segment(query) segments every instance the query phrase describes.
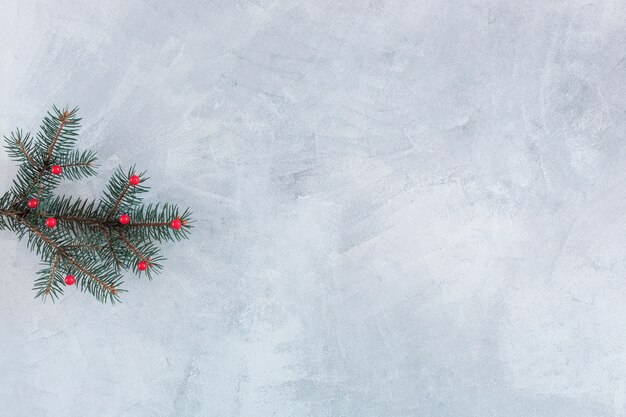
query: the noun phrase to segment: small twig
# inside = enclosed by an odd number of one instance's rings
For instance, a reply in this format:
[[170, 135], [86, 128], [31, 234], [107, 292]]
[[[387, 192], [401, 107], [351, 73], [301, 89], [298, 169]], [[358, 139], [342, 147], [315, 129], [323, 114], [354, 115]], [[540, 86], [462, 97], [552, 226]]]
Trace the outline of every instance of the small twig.
[[50, 162], [54, 148], [54, 147], [60, 136], [62, 130], [66, 123], [69, 116], [68, 110], [64, 110], [63, 115], [62, 113], [62, 118], [58, 119], [60, 120], [60, 124], [58, 129], [53, 140], [50, 145], [47, 153], [46, 162], [46, 166]]
[[104, 223], [94, 218], [77, 216], [67, 215], [60, 215], [55, 217], [57, 220], [70, 221], [78, 223], [86, 224], [92, 227], [97, 228], [103, 227]]
[[108, 246], [112, 256], [115, 262], [117, 267], [123, 266], [123, 264], [117, 255], [114, 248], [112, 243], [111, 234], [109, 230], [103, 227], [103, 231], [107, 240]]
[[143, 256], [139, 250], [133, 245], [128, 241], [121, 230], [117, 230], [119, 235], [122, 240], [126, 245], [139, 259], [143, 261], [147, 261], [147, 257]]
[[130, 184], [127, 184], [122, 192], [118, 198], [114, 206], [107, 216], [107, 217], [111, 218], [116, 212], [120, 205], [125, 195], [128, 191], [130, 187]]
[[109, 285], [105, 283], [93, 273], [87, 269], [71, 256], [64, 251], [61, 247], [40, 231], [33, 225], [29, 222], [22, 218], [19, 220], [27, 226], [31, 231], [47, 244], [54, 248], [57, 253], [57, 255], [65, 259], [78, 270], [86, 275], [90, 278], [106, 291], [114, 295], [118, 294], [117, 289], [113, 286]]
[[59, 254], [55, 255], [54, 260], [52, 264], [50, 276], [46, 282], [46, 284], [44, 292], [44, 299], [48, 296], [51, 290], [55, 275], [59, 259]]
[[160, 227], [169, 226], [170, 222], [146, 222], [142, 223], [130, 223], [125, 227]]
[[85, 167], [93, 167], [94, 163], [92, 162], [88, 162], [84, 163], [80, 163], [64, 164], [59, 165], [63, 168]]
[[[17, 204], [30, 193], [33, 188], [40, 184], [41, 179], [45, 172], [45, 167], [42, 167], [38, 172], [38, 174], [31, 185], [22, 193], [17, 196], [13, 201], [10, 206], [13, 207]], [[43, 187], [43, 184], [40, 185]]]
[[16, 145], [23, 154], [27, 159], [31, 165], [35, 168], [37, 167], [37, 164], [27, 150], [21, 140], [21, 137], [17, 136], [15, 141]]
[[73, 245], [69, 245], [65, 246], [66, 249], [70, 249], [83, 248], [98, 251], [102, 250], [104, 247], [99, 245], [89, 244], [71, 244]]

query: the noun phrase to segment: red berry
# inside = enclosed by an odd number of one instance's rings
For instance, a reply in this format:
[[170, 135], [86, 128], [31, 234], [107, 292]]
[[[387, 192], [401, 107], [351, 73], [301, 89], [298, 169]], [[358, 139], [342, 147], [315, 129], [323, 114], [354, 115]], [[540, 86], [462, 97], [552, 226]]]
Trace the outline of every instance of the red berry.
[[175, 230], [179, 230], [182, 226], [182, 224], [181, 220], [177, 218], [177, 219], [172, 220], [170, 223], [170, 227]]
[[50, 170], [51, 173], [55, 175], [60, 175], [62, 172], [62, 167], [58, 165], [53, 165]]
[[140, 177], [136, 175], [133, 175], [129, 177], [129, 183], [134, 186], [138, 185], [140, 182]]
[[148, 268], [148, 264], [144, 261], [140, 261], [137, 265], [137, 269], [140, 271], [144, 271]]
[[46, 220], [46, 226], [50, 228], [54, 228], [56, 226], [57, 222], [55, 218], [51, 217], [47, 219]]
[[39, 203], [38, 199], [35, 198], [31, 198], [28, 202], [27, 204], [29, 208], [33, 209], [37, 207]]
[[73, 285], [76, 281], [75, 277], [71, 275], [67, 275], [64, 280], [66, 285], [70, 285], [69, 286]]
[[124, 214], [119, 217], [119, 222], [124, 225], [128, 224], [130, 221], [130, 216], [126, 214]]

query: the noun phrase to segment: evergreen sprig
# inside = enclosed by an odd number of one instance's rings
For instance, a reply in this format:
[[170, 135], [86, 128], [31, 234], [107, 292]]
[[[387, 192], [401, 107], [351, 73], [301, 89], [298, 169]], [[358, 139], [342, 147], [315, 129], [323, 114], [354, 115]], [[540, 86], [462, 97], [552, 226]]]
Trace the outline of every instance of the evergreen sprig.
[[[143, 196], [149, 189], [145, 183], [148, 178], [134, 166], [127, 170], [119, 168], [113, 174], [100, 201], [54, 195], [54, 191], [63, 179], [78, 180], [96, 175], [96, 153], [90, 150], [82, 151], [74, 149], [80, 126], [77, 109], [59, 109], [54, 106], [44, 119], [36, 137], [17, 129], [5, 137], [5, 147], [11, 159], [19, 164], [17, 174], [10, 189], [0, 197], [0, 229], [14, 232], [20, 240], [26, 240], [28, 248], [40, 256], [42, 264], [34, 283], [35, 297], [54, 301], [62, 295], [66, 286], [74, 284], [67, 276], [74, 277], [77, 288], [103, 302], [117, 302], [122, 291], [122, 272], [129, 270], [138, 275], [146, 275], [149, 279], [162, 270], [163, 258], [159, 244], [188, 238], [192, 223], [189, 209], [182, 210], [170, 203], [143, 204]], [[123, 222], [123, 215], [129, 216], [129, 222]]]

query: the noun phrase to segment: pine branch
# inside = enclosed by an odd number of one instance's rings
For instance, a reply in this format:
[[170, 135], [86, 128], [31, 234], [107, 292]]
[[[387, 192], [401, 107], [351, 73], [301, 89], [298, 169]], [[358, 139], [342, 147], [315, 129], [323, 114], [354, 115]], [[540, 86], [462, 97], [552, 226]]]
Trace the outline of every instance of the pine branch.
[[[14, 222], [12, 215], [20, 212], [16, 211], [14, 212], [8, 209], [5, 209], [4, 212], [8, 214], [0, 215], [0, 230], [13, 230]], [[12, 196], [11, 192], [7, 192], [0, 197], [0, 208], [9, 207]]]
[[117, 211], [125, 197], [128, 192], [130, 185], [126, 185], [122, 191], [116, 199], [116, 200], [113, 206], [109, 212], [107, 217], [112, 217]]
[[39, 165], [35, 160], [35, 149], [29, 133], [24, 136], [21, 130], [17, 128], [16, 132], [12, 132], [9, 137], [5, 137], [5, 148], [9, 154], [10, 158], [18, 162], [27, 162], [34, 169], [38, 169]]
[[[145, 172], [137, 174], [134, 166], [126, 173], [120, 167], [115, 172], [108, 184], [101, 205], [104, 214], [106, 218], [111, 219], [116, 215], [122, 212], [131, 210], [141, 203], [141, 194], [145, 193], [149, 190], [145, 185], [141, 185], [149, 178], [145, 178]], [[140, 178], [141, 183], [137, 185], [130, 185], [129, 178], [135, 175]]]
[[64, 226], [56, 230], [61, 230], [73, 239], [81, 242], [85, 241], [90, 242], [102, 242], [102, 234], [107, 231], [108, 224], [103, 223], [98, 216], [97, 206], [95, 200], [79, 199], [74, 199], [71, 197], [56, 197], [42, 202], [38, 208], [32, 211], [33, 214], [41, 218], [54, 217], [59, 224]]
[[[139, 207], [132, 215], [133, 221], [127, 226], [135, 234], [144, 239], [154, 239], [160, 242], [167, 241], [178, 241], [188, 238], [192, 225], [191, 216], [191, 212], [187, 209], [181, 213], [180, 209], [175, 205], [166, 203], [164, 204], [150, 204], [146, 207]], [[171, 219], [179, 219], [183, 227], [177, 230], [171, 228]]]
[[[97, 298], [100, 291], [104, 291], [112, 297], [117, 297], [118, 291], [115, 282], [119, 279], [116, 275], [113, 280], [109, 274], [105, 277], [98, 277], [95, 272], [90, 271], [89, 268], [70, 255], [57, 243], [50, 237], [38, 229], [33, 224], [23, 219], [21, 221], [32, 233], [31, 237], [36, 238], [32, 240], [40, 239], [43, 244], [37, 248], [38, 253], [45, 253], [40, 248], [46, 245], [52, 249], [55, 255], [66, 261], [79, 271], [84, 274], [92, 280], [94, 284], [98, 286], [99, 290], [95, 290], [89, 285], [83, 286], [91, 291]], [[97, 271], [104, 272], [100, 266]]]
[[44, 118], [39, 135], [41, 151], [45, 153], [44, 159], [45, 165], [49, 165], [57, 157], [61, 156], [71, 150], [71, 148], [76, 140], [80, 119], [76, 118], [77, 108], [70, 110], [66, 108], [61, 111], [55, 106], [53, 106], [53, 113], [48, 112], [48, 116]]
[[[25, 165], [21, 165], [18, 170], [17, 177], [11, 189], [11, 192], [14, 196], [11, 206], [14, 207], [25, 199], [36, 187], [40, 185], [44, 186], [45, 185], [40, 183], [44, 174], [43, 168], [37, 171], [33, 171]], [[50, 186], [56, 186], [53, 182]]]
[[106, 262], [113, 265], [115, 269], [119, 271], [124, 265], [122, 261], [117, 253], [117, 250], [114, 245], [112, 240], [111, 231], [104, 229], [103, 233], [106, 239], [107, 251], [98, 252], [105, 263]]
[[[50, 193], [60, 182], [59, 176], [51, 175], [49, 171], [53, 161], [53, 155], [61, 160], [66, 157], [74, 143], [80, 119], [75, 118], [77, 109], [70, 111], [66, 109], [62, 112], [54, 106], [53, 108], [54, 114], [48, 113], [48, 117], [44, 118], [41, 130], [37, 136], [37, 143], [32, 144], [28, 135], [29, 140], [21, 139], [21, 130], [5, 139], [10, 154], [17, 158], [20, 153], [20, 143], [29, 157], [24, 156], [29, 163], [20, 166], [12, 191], [15, 196], [12, 206], [16, 205], [35, 189], [39, 187], [38, 197], [45, 196], [45, 189]], [[41, 159], [43, 163], [37, 164], [36, 159]]]
[[77, 180], [91, 176], [96, 175], [95, 167], [97, 158], [94, 151], [85, 151], [81, 152], [76, 150], [70, 152], [59, 159], [58, 165], [60, 166], [65, 177], [71, 180]]
[[61, 284], [62, 280], [57, 275], [60, 257], [56, 255], [53, 260], [51, 265], [48, 267], [39, 271], [38, 274], [42, 276], [36, 280], [34, 288], [37, 292], [35, 297], [41, 297], [45, 300], [47, 297], [51, 297], [52, 301], [59, 298], [63, 291]]
[[148, 257], [144, 255], [133, 245], [132, 245], [124, 235], [124, 233], [120, 230], [118, 230], [118, 235], [120, 238], [131, 252], [141, 261], [149, 261]]
[[[180, 240], [189, 236], [192, 220], [188, 209], [181, 211], [173, 204], [142, 204], [142, 195], [147, 192], [145, 172], [138, 173], [134, 166], [126, 172], [119, 168], [114, 172], [101, 199], [97, 200], [54, 196], [53, 192], [63, 179], [79, 180], [96, 174], [96, 154], [92, 151], [78, 151], [73, 149], [77, 137], [80, 119], [76, 118], [77, 110], [53, 108], [45, 118], [35, 139], [18, 129], [5, 138], [5, 146], [11, 158], [20, 164], [11, 188], [0, 197], [0, 230], [12, 230], [20, 240], [25, 239], [29, 248], [40, 256], [45, 267], [39, 271], [34, 285], [35, 297], [58, 299], [66, 286], [76, 284], [84, 292], [89, 292], [100, 301], [119, 302], [123, 270], [129, 269], [140, 275], [144, 273], [150, 278], [162, 269], [160, 249], [155, 242]], [[63, 274], [72, 275], [71, 279], [63, 278]]]
[[92, 251], [100, 251], [104, 249], [105, 247], [101, 245], [92, 244], [88, 243], [76, 243], [78, 244], [74, 244], [67, 246], [68, 251], [69, 250], [78, 249], [84, 249]]
[[58, 128], [48, 148], [48, 152], [46, 158], [46, 163], [49, 163], [55, 146], [66, 123], [67, 123], [68, 115], [66, 111], [64, 111], [63, 114], [60, 119], [60, 123]]
[[[133, 269], [134, 272], [139, 275], [145, 273], [150, 280], [153, 273], [159, 273], [162, 268], [161, 262], [166, 259], [159, 255], [159, 248], [150, 241], [138, 242], [134, 243], [120, 230], [118, 230], [118, 234], [128, 251], [123, 254], [126, 266]], [[138, 266], [141, 261], [146, 263], [147, 267], [144, 271], [139, 270]]]

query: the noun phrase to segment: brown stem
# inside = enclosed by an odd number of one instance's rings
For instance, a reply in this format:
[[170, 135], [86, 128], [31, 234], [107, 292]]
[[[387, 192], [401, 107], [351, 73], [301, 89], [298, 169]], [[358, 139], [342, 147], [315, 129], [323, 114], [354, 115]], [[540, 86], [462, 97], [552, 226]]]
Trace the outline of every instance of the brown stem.
[[118, 198], [114, 206], [108, 215], [109, 218], [114, 215], [118, 208], [121, 203], [121, 202], [125, 195], [128, 191], [130, 186], [130, 184], [127, 184], [122, 192]]
[[102, 250], [104, 247], [99, 245], [89, 244], [74, 244], [65, 246], [68, 250], [69, 249], [83, 248], [98, 251]]
[[60, 124], [58, 129], [48, 149], [46, 160], [46, 166], [50, 162], [52, 154], [54, 147], [60, 136], [60, 134], [67, 121], [69, 114], [67, 111], [64, 111], [61, 119], [60, 120]]
[[12, 209], [2, 210], [0, 208], [0, 216], [13, 217], [23, 217], [26, 213], [26, 211], [10, 210]]
[[[110, 228], [117, 223], [105, 222], [99, 221], [98, 219], [86, 217], [74, 216], [56, 216], [56, 220], [69, 221], [86, 224], [91, 227], [98, 229], [102, 232], [104, 236], [107, 241], [107, 245], [115, 263], [118, 267], [122, 265], [122, 263], [119, 258], [116, 254], [112, 244], [111, 233]], [[103, 247], [99, 247], [99, 251], [105, 248]]]
[[96, 228], [100, 228], [108, 226], [108, 222], [103, 222], [98, 220], [94, 218], [77, 216], [67, 215], [61, 215], [54, 217], [58, 220], [69, 221], [86, 224], [92, 227]]
[[40, 183], [39, 189], [37, 194], [37, 198], [40, 199], [44, 189], [44, 187], [42, 183]]
[[46, 283], [46, 287], [44, 291], [44, 299], [48, 296], [51, 290], [52, 284], [54, 280], [59, 259], [59, 254], [55, 255], [50, 274], [50, 276]]
[[78, 270], [86, 275], [106, 291], [114, 295], [117, 295], [118, 291], [115, 287], [107, 284], [83, 266], [75, 259], [70, 255], [60, 246], [47, 236], [36, 228], [36, 227], [22, 217], [13, 216], [21, 222], [43, 241], [55, 249], [57, 255], [65, 259]]
[[20, 151], [22, 152], [32, 166], [36, 168], [37, 166], [36, 162], [34, 160], [30, 154], [29, 154], [24, 145], [22, 142], [20, 137], [18, 137], [15, 142]]
[[[33, 188], [39, 184], [41, 179], [49, 165], [54, 148], [60, 136], [61, 131], [67, 122], [69, 115], [68, 111], [64, 111], [60, 120], [60, 125], [48, 149], [47, 156], [45, 162], [39, 171], [31, 186], [26, 189], [26, 191], [17, 196], [15, 200], [11, 203], [11, 207], [13, 207], [29, 194]], [[42, 189], [41, 187], [38, 194], [39, 197], [41, 195]]]
[[72, 168], [76, 167], [89, 166], [89, 167], [93, 166], [93, 164], [92, 162], [89, 162], [85, 163], [79, 163], [65, 164], [59, 165], [63, 168]]
[[122, 240], [126, 245], [140, 260], [145, 261], [147, 260], [139, 251], [136, 247], [129, 242], [121, 230], [117, 230], [119, 235]]
[[127, 227], [158, 227], [169, 226], [170, 222], [145, 222], [143, 223], [131, 223], [126, 226]]
[[115, 252], [112, 242], [111, 233], [109, 229], [103, 228], [103, 231], [107, 240], [107, 244], [111, 253], [112, 256], [118, 268], [123, 265], [121, 261]]
[[11, 207], [13, 207], [17, 204], [31, 192], [31, 190], [39, 184], [41, 179], [45, 172], [45, 167], [42, 167], [39, 171], [37, 176], [34, 180], [32, 184], [22, 193], [15, 198], [11, 204]]

